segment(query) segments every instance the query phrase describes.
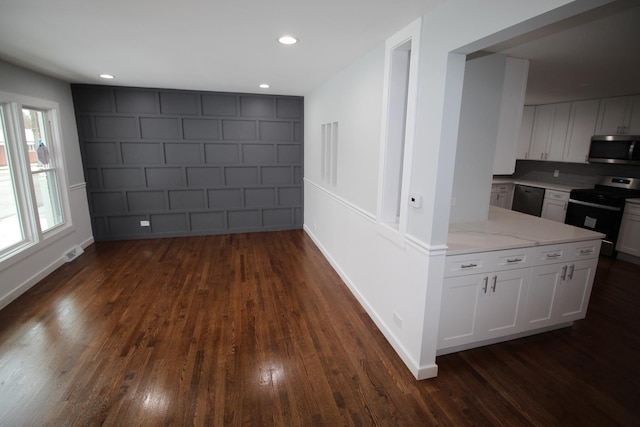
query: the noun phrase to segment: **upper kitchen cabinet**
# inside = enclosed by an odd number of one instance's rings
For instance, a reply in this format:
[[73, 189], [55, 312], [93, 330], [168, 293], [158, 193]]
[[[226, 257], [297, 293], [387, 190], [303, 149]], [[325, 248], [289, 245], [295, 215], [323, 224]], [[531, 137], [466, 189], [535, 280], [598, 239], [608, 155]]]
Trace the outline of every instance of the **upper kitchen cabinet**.
[[589, 100], [572, 102], [571, 107], [571, 111], [563, 161], [567, 162], [582, 163], [586, 163], [587, 161], [591, 138], [594, 134], [600, 101], [596, 99], [594, 100]]
[[516, 159], [526, 159], [528, 158], [533, 126], [535, 107], [533, 106], [524, 106], [516, 141]]
[[516, 146], [519, 139], [519, 130], [522, 126], [524, 102], [529, 64], [528, 60], [507, 57], [505, 63], [500, 108], [497, 128], [496, 145], [494, 154], [493, 175], [506, 175], [513, 174], [515, 170], [515, 162], [517, 157]]
[[528, 158], [532, 160], [539, 160], [562, 161], [564, 153], [568, 127], [570, 117], [571, 103], [559, 103], [537, 106], [535, 110], [532, 136]]
[[600, 135], [611, 135], [628, 134], [635, 135], [640, 134], [640, 95], [606, 98], [601, 100], [597, 121], [597, 125], [595, 134]]
[[[599, 110], [600, 99], [590, 100], [525, 107], [518, 141], [517, 158], [523, 159], [557, 161], [581, 163], [586, 163], [591, 139], [595, 131], [597, 115]], [[532, 120], [531, 131], [525, 127], [528, 120]]]

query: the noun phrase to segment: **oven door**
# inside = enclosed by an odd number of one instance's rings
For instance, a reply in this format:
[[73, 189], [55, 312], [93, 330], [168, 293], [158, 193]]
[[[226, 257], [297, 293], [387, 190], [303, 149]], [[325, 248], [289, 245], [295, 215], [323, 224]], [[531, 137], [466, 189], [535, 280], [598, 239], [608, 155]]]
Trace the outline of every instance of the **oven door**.
[[567, 224], [607, 234], [602, 243], [601, 250], [602, 255], [612, 256], [614, 254], [615, 246], [622, 218], [622, 208], [602, 205], [570, 199], [568, 204], [565, 222]]

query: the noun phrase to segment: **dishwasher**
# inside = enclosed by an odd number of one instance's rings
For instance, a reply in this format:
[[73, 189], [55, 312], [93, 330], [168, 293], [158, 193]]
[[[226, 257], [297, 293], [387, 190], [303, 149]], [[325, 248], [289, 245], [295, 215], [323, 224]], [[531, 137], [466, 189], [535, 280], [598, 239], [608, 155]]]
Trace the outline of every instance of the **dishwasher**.
[[515, 186], [512, 210], [540, 217], [541, 215], [544, 198], [545, 188], [527, 186], [519, 184]]

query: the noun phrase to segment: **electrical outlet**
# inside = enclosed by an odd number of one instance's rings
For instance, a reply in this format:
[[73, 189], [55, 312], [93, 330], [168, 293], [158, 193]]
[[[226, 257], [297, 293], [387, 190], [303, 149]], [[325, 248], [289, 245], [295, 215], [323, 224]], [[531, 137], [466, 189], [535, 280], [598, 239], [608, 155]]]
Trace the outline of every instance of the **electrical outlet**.
[[145, 227], [149, 227], [150, 225], [150, 221], [146, 220], [141, 220], [140, 222], [140, 226]]
[[559, 175], [559, 170], [554, 170], [554, 174], [553, 175], [554, 177], [558, 177]]

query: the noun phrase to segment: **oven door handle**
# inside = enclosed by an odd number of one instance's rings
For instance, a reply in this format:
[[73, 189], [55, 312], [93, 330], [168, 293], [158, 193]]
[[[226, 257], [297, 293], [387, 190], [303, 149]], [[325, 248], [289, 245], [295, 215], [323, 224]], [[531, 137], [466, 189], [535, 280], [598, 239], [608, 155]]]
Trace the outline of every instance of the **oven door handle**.
[[591, 207], [618, 212], [622, 210], [620, 207], [616, 207], [587, 202], [577, 200], [573, 199], [569, 199], [569, 203], [573, 203], [579, 205]]

